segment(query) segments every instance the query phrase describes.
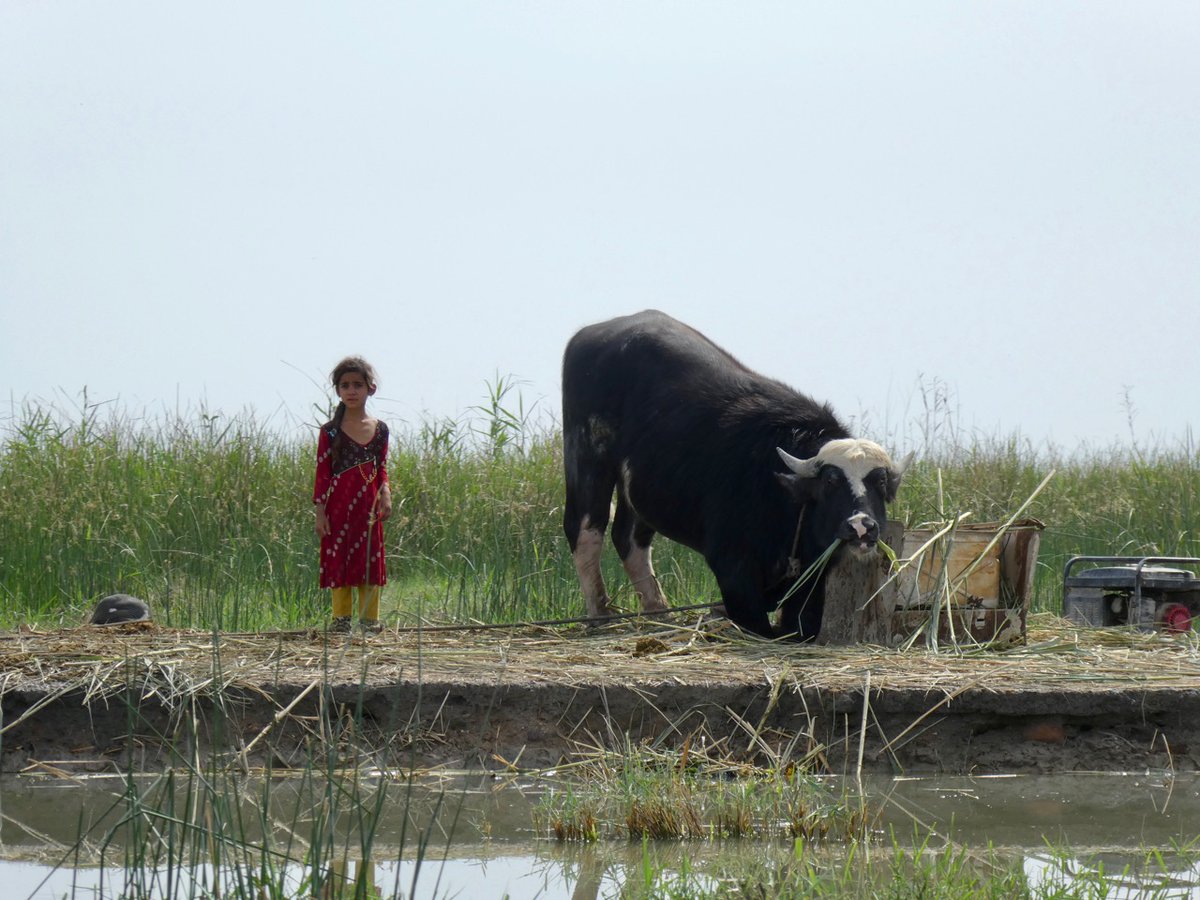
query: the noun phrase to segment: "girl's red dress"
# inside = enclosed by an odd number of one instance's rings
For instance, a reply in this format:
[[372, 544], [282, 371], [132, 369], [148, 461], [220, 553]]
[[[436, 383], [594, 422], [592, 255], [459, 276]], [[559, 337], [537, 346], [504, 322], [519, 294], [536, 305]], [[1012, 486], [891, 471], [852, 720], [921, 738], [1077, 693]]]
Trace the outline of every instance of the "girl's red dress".
[[379, 491], [388, 483], [386, 464], [388, 445], [388, 428], [381, 420], [372, 438], [365, 444], [360, 444], [331, 422], [321, 426], [318, 444], [316, 473], [313, 497], [314, 503], [323, 503], [331, 532], [321, 538], [320, 557], [320, 588], [349, 587], [363, 584], [386, 585], [385, 552], [382, 521], [375, 512]]

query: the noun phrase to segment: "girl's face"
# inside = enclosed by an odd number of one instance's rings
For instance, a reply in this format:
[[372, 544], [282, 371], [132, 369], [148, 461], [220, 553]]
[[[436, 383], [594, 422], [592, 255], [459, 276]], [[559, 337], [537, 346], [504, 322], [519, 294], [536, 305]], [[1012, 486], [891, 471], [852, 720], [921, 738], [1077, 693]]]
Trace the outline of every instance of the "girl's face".
[[342, 375], [337, 385], [336, 391], [339, 398], [349, 409], [356, 409], [363, 406], [372, 392], [364, 376], [360, 372], [351, 371]]

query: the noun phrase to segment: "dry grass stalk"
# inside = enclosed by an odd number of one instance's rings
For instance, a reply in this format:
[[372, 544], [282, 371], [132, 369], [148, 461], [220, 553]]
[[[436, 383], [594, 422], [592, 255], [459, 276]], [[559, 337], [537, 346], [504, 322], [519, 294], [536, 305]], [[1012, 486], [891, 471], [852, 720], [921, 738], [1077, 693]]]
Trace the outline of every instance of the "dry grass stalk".
[[[872, 646], [824, 647], [746, 638], [725, 627], [699, 640], [692, 626], [677, 628], [656, 623], [626, 624], [596, 630], [573, 629], [476, 633], [402, 634], [330, 647], [321, 633], [223, 636], [215, 646], [212, 633], [128, 626], [0, 633], [0, 692], [37, 689], [54, 698], [78, 691], [88, 703], [102, 702], [132, 687], [140, 697], [178, 705], [191, 696], [208, 696], [234, 688], [265, 694], [284, 684], [305, 688], [312, 683], [384, 685], [418, 681], [417, 656], [423, 682], [494, 686], [498, 683], [605, 685], [651, 691], [666, 685], [767, 684], [774, 699], [786, 690], [810, 686], [861, 690], [864, 670], [872, 670], [872, 689], [919, 688], [945, 693], [1003, 671], [1003, 683], [993, 680], [992, 688], [1053, 689], [1080, 683], [1193, 687], [1200, 675], [1200, 646], [1194, 636], [1135, 632], [1124, 628], [1080, 629], [1049, 613], [1030, 616], [1028, 645], [999, 652], [900, 650]], [[636, 645], [649, 633], [671, 652], [639, 657]], [[5, 732], [23, 720], [3, 722]], [[747, 728], [751, 737], [761, 725]]]

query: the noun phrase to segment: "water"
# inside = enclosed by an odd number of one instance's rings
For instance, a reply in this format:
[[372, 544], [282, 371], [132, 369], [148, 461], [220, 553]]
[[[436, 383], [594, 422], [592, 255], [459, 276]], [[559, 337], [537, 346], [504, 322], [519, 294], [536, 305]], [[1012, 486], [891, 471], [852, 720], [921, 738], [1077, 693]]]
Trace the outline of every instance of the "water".
[[[413, 861], [379, 863], [374, 867], [373, 884], [387, 897], [433, 898], [438, 897], [536, 899], [572, 898], [580, 881], [577, 868], [552, 862], [531, 852], [523, 854], [482, 858], [437, 860], [419, 866]], [[3, 863], [0, 876], [4, 896], [34, 898], [38, 900], [59, 900], [63, 897], [120, 897], [126, 883], [122, 869], [87, 868], [78, 870], [55, 869], [43, 864], [11, 861]], [[163, 879], [154, 886], [153, 897], [188, 897], [193, 886], [213, 884], [212, 870], [197, 874], [194, 885], [189, 879], [177, 884], [173, 892]], [[285, 883], [288, 896], [302, 896], [304, 873], [297, 867]], [[597, 896], [608, 896], [620, 887], [615, 872], [596, 881]], [[358, 872], [354, 866], [350, 866], [351, 879]]]
[[867, 783], [868, 794], [886, 802], [885, 822], [899, 829], [907, 819], [928, 825], [966, 845], [1043, 849], [1048, 841], [1053, 846], [1124, 849], [1161, 848], [1195, 841], [1200, 833], [1200, 775], [1173, 777], [1163, 774], [1094, 774], [1010, 776], [947, 776], [892, 780], [880, 779]]
[[[252, 842], [269, 832], [273, 844], [300, 858], [309, 844], [329, 839], [326, 858], [352, 878], [360, 866], [361, 809], [367, 809], [374, 843], [371, 879], [384, 896], [429, 897], [594, 898], [614, 895], [623, 883], [644, 879], [647, 863], [640, 843], [609, 839], [588, 845], [560, 845], [535, 833], [534, 816], [540, 788], [532, 783], [461, 776], [416, 784], [373, 782], [335, 785], [319, 780], [240, 781], [211, 807], [197, 807], [193, 782], [168, 783], [147, 778], [134, 782], [142, 802], [154, 796], [161, 811], [153, 821], [161, 837], [174, 823], [225, 818]], [[1162, 773], [994, 777], [944, 777], [867, 780], [863, 787], [884, 812], [877, 826], [883, 848], [927, 835], [971, 848], [994, 847], [1017, 860], [1029, 879], [1072, 878], [1100, 863], [1110, 874], [1154, 848], [1168, 851], [1196, 843], [1200, 826], [1200, 776], [1171, 777]], [[217, 868], [211, 864], [211, 846], [181, 857], [189, 865], [159, 866], [139, 853], [148, 835], [121, 825], [130, 807], [130, 785], [118, 778], [68, 779], [10, 777], [0, 780], [0, 892], [3, 897], [114, 897], [126, 892], [186, 898], [197, 884], [242, 884], [258, 870], [254, 853], [231, 867], [235, 854], [226, 847]], [[661, 842], [654, 845], [650, 870], [669, 873], [690, 866], [702, 873], [752, 852], [766, 864], [791, 852], [787, 841], [738, 841]], [[1180, 862], [1168, 897], [1200, 897], [1200, 873], [1193, 862]], [[280, 862], [278, 871], [296, 894], [304, 891], [305, 868]], [[1127, 894], [1117, 889], [1110, 896], [1136, 896], [1141, 886], [1131, 877]], [[127, 859], [144, 864], [130, 876]], [[341, 791], [342, 803], [328, 804]]]

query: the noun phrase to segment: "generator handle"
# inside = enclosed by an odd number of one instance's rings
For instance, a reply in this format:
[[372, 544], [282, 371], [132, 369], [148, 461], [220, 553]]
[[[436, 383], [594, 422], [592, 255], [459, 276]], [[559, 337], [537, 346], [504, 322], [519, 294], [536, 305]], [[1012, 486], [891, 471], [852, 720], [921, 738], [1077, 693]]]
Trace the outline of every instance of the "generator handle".
[[1064, 585], [1069, 575], [1071, 570], [1076, 564], [1091, 562], [1104, 562], [1128, 564], [1135, 564], [1135, 585], [1140, 593], [1143, 567], [1151, 563], [1200, 564], [1200, 558], [1194, 557], [1174, 557], [1158, 556], [1134, 557], [1098, 556], [1076, 556], [1069, 559], [1065, 565], [1063, 577]]

